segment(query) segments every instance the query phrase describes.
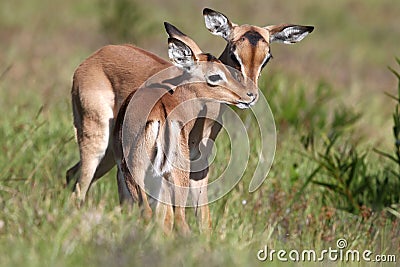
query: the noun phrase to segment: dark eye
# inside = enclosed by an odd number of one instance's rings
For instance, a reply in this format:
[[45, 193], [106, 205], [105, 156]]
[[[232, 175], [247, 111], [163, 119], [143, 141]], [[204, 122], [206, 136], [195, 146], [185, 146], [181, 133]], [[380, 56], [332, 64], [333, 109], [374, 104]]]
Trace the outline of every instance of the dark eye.
[[223, 79], [222, 78], [219, 74], [216, 74], [208, 76], [209, 81], [212, 82], [216, 82]]

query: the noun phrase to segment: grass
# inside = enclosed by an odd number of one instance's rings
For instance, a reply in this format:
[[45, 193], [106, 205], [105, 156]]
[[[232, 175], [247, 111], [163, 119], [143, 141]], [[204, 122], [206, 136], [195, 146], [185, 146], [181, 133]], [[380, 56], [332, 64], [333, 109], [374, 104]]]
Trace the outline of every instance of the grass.
[[[346, 238], [349, 248], [363, 250], [368, 249], [376, 253], [400, 255], [399, 194], [395, 178], [398, 174], [398, 163], [384, 155], [398, 159], [392, 131], [393, 122], [390, 115], [397, 104], [382, 92], [396, 96], [396, 76], [386, 69], [387, 64], [398, 70], [394, 62], [398, 40], [397, 14], [393, 10], [400, 5], [389, 1], [338, 1], [335, 5], [308, 0], [297, 3], [251, 1], [255, 7], [239, 2], [228, 8], [223, 4], [203, 4], [222, 11], [240, 23], [266, 24], [284, 21], [316, 25], [316, 31], [301, 44], [291, 47], [273, 46], [274, 59], [263, 75], [260, 86], [265, 93], [274, 113], [278, 134], [277, 149], [274, 164], [264, 184], [254, 194], [247, 191], [251, 178], [251, 170], [255, 165], [258, 141], [251, 119], [248, 125], [252, 143], [249, 167], [240, 183], [227, 195], [210, 206], [213, 220], [213, 235], [209, 237], [198, 234], [193, 210], [188, 210], [189, 221], [193, 229], [192, 236], [185, 238], [175, 235], [165, 237], [154, 223], [144, 224], [136, 212], [120, 212], [114, 170], [91, 188], [86, 205], [78, 210], [69, 205], [70, 190], [65, 187], [65, 171], [78, 160], [77, 146], [73, 138], [72, 117], [69, 94], [71, 77], [75, 67], [96, 48], [113, 41], [103, 28], [100, 13], [101, 3], [95, 6], [91, 0], [77, 1], [39, 1], [35, 2], [9, 1], [0, 4], [0, 49], [0, 114], [0, 266], [173, 266], [225, 265], [244, 266], [271, 264], [257, 261], [257, 252], [265, 246], [278, 250], [335, 248], [338, 238]], [[193, 2], [182, 6], [176, 1], [149, 0], [142, 8], [149, 25], [170, 21], [195, 38], [205, 50], [218, 54], [225, 44], [217, 38], [210, 36], [204, 28], [200, 13], [203, 6]], [[140, 29], [139, 44], [166, 57], [165, 35], [160, 27], [145, 37]], [[229, 147], [227, 136], [223, 134], [219, 137], [212, 176], [216, 177], [223, 169]], [[358, 185], [386, 178], [389, 172], [391, 183], [377, 186], [381, 191], [365, 191], [355, 194]], [[273, 265], [304, 266], [293, 262], [286, 264], [274, 260]], [[380, 196], [392, 196], [384, 201], [374, 204]], [[248, 115], [244, 110], [239, 115], [246, 120]], [[193, 24], [187, 24], [187, 17], [193, 17]], [[365, 263], [353, 263], [352, 266], [365, 266]], [[332, 133], [340, 134], [337, 140]]]

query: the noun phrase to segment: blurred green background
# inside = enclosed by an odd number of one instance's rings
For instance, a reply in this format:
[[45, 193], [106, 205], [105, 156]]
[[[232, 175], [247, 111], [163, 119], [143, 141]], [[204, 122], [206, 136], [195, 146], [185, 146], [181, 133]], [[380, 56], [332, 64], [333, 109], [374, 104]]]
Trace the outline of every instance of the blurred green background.
[[[337, 238], [346, 238], [351, 248], [399, 255], [400, 148], [398, 143], [400, 120], [397, 103], [383, 93], [396, 96], [398, 79], [386, 67], [398, 68], [395, 58], [400, 56], [400, 2], [391, 0], [283, 1], [269, 0], [228, 1], [96, 0], [29, 0], [0, 1], [0, 266], [121, 266], [166, 265], [193, 266], [250, 265], [257, 264], [256, 252], [265, 245], [277, 249], [325, 248], [334, 247]], [[188, 212], [194, 235], [185, 239], [175, 236], [165, 238], [154, 224], [145, 224], [140, 221], [137, 211], [122, 214], [119, 210], [114, 171], [93, 186], [85, 206], [79, 211], [68, 205], [70, 192], [65, 186], [65, 171], [78, 160], [78, 149], [73, 137], [70, 91], [73, 72], [82, 61], [97, 49], [107, 44], [132, 43], [167, 58], [167, 38], [162, 22], [168, 21], [193, 38], [203, 50], [218, 56], [225, 47], [224, 39], [211, 35], [205, 28], [201, 11], [206, 6], [226, 14], [235, 23], [263, 26], [284, 23], [315, 25], [315, 31], [297, 45], [272, 44], [274, 58], [263, 72], [259, 85], [269, 101], [277, 123], [278, 141], [275, 162], [264, 185], [252, 195], [246, 191], [252, 174], [247, 171], [243, 180], [229, 195], [211, 205], [214, 232], [211, 238], [198, 234], [193, 211]], [[229, 154], [229, 141], [223, 132], [218, 140], [212, 177], [221, 172]], [[259, 140], [254, 136], [249, 169], [255, 167]], [[256, 135], [249, 127], [249, 136]], [[246, 119], [246, 111], [239, 114]], [[375, 152], [390, 151], [384, 155]]]
[[[382, 105], [382, 92], [391, 90], [395, 87], [396, 79], [387, 70], [386, 66], [393, 64], [398, 53], [397, 49], [400, 36], [400, 27], [398, 21], [399, 3], [388, 0], [377, 1], [369, 0], [339, 0], [332, 3], [325, 1], [248, 1], [172, 1], [150, 0], [144, 2], [127, 0], [108, 1], [104, 0], [58, 1], [2, 1], [0, 12], [0, 44], [2, 52], [0, 56], [2, 79], [14, 86], [5, 89], [17, 94], [22, 90], [34, 91], [46, 106], [69, 98], [69, 89], [73, 72], [79, 63], [90, 54], [102, 46], [111, 43], [134, 43], [166, 58], [166, 35], [161, 22], [167, 21], [175, 25], [198, 42], [202, 49], [218, 56], [225, 46], [225, 41], [212, 35], [205, 29], [201, 11], [205, 7], [211, 7], [224, 13], [234, 22], [240, 24], [252, 24], [260, 26], [283, 23], [314, 25], [316, 29], [304, 42], [292, 46], [274, 44], [272, 48], [274, 59], [263, 74], [267, 78], [276, 73], [282, 74], [290, 80], [308, 85], [321, 81], [331, 84], [334, 90], [344, 93], [340, 96], [350, 104], [356, 106], [380, 106], [386, 111], [387, 105]], [[373, 126], [380, 127], [385, 123], [369, 109], [368, 119]], [[287, 94], [291, 94], [293, 89], [287, 87]], [[371, 134], [376, 135], [375, 131], [370, 129]]]

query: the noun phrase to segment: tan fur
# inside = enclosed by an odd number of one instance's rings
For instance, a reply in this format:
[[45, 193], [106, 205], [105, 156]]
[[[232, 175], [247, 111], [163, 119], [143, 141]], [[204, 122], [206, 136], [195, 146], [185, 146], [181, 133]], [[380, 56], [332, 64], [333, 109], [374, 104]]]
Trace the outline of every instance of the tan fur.
[[[249, 25], [243, 25], [239, 26], [234, 26], [232, 32], [230, 36], [230, 41], [227, 46], [223, 54], [224, 62], [228, 62], [228, 65], [234, 66], [257, 84], [261, 69], [261, 66], [265, 58], [270, 52], [269, 31], [263, 28], [257, 26]], [[258, 40], [256, 45], [252, 45], [249, 41], [245, 36], [247, 32], [255, 32], [260, 34], [263, 38], [263, 39]], [[229, 55], [229, 47], [236, 47], [236, 56], [240, 60], [242, 64], [242, 68], [237, 67]]]
[[[74, 125], [76, 130], [81, 160], [68, 170], [66, 175], [68, 184], [72, 182], [74, 178], [78, 176], [74, 189], [73, 198], [77, 198], [80, 202], [84, 200], [91, 184], [110, 170], [115, 164], [113, 153], [110, 143], [110, 133], [114, 128], [114, 119], [124, 99], [150, 77], [172, 64], [140, 48], [129, 45], [118, 45], [116, 46], [105, 46], [86, 59], [75, 71], [71, 93], [74, 119]], [[271, 26], [262, 28], [257, 26], [245, 25], [240, 26], [229, 22], [233, 29], [232, 38], [227, 40], [228, 44], [220, 57], [221, 62], [240, 70], [256, 84], [261, 70], [261, 60], [269, 51], [268, 33], [279, 31], [285, 27]], [[189, 137], [190, 151], [191, 158], [196, 158], [200, 153], [199, 146], [204, 144], [206, 153], [210, 154], [212, 141], [202, 144], [204, 139], [215, 140], [222, 126], [210, 119], [199, 118], [195, 123]], [[201, 213], [200, 222], [201, 228], [210, 229], [211, 223], [207, 201], [207, 190], [199, 190], [208, 184], [208, 168], [202, 171], [190, 173], [190, 183], [193, 190], [193, 194], [197, 193], [198, 197], [199, 208]], [[169, 35], [181, 40], [189, 45], [196, 54], [200, 51], [195, 42], [178, 30], [170, 30]], [[221, 120], [224, 106], [216, 103], [207, 109], [207, 116]], [[263, 36], [264, 41], [258, 42], [256, 46], [250, 44], [248, 39], [242, 37], [251, 30], [255, 30]], [[120, 201], [132, 196], [125, 196], [127, 190], [119, 180]], [[242, 63], [242, 67], [233, 61], [230, 54], [232, 47], [235, 47], [235, 52]], [[257, 99], [257, 90], [253, 89], [253, 96]], [[200, 160], [206, 162], [206, 157]], [[123, 172], [119, 168], [118, 173]]]
[[[123, 101], [129, 93], [140, 87], [149, 77], [166, 68], [173, 65], [169, 62], [164, 60], [147, 51], [131, 45], [110, 45], [102, 48], [85, 60], [75, 71], [71, 93], [73, 106], [74, 126], [76, 130], [81, 160], [67, 171], [67, 183], [69, 183], [81, 172], [75, 185], [75, 192], [74, 197], [81, 201], [83, 201], [92, 182], [103, 176], [115, 165], [112, 155], [112, 150], [109, 145], [110, 132], [114, 127], [114, 119]], [[200, 128], [196, 134], [199, 141], [208, 136], [207, 131], [203, 134]], [[203, 129], [211, 129], [215, 123], [209, 120], [205, 120]], [[219, 114], [220, 105], [214, 105], [215, 109], [211, 110], [210, 113]], [[257, 96], [257, 90], [253, 88], [253, 93]], [[199, 47], [195, 47], [192, 51], [198, 51]], [[183, 41], [190, 39], [186, 36]]]
[[122, 103], [130, 93], [137, 88], [151, 76], [163, 69], [172, 66], [172, 64], [146, 51], [131, 45], [110, 45], [100, 49], [83, 62], [74, 73], [72, 90], [71, 90], [74, 120], [74, 124], [77, 134], [81, 160], [67, 172], [67, 179], [68, 183], [81, 171], [75, 186], [74, 196], [80, 200], [84, 200], [89, 187], [94, 180], [102, 176], [115, 165], [112, 155], [112, 150], [109, 146], [110, 132], [114, 127], [114, 119]]
[[[254, 90], [245, 81], [241, 83], [234, 79], [224, 65], [218, 61], [213, 60], [227, 77], [227, 82], [222, 82], [217, 86], [210, 86], [203, 82], [192, 83], [178, 86], [172, 94], [166, 89], [153, 87], [149, 88], [142, 88], [132, 93], [123, 104], [116, 119], [114, 135], [114, 148], [116, 160], [120, 170], [127, 169], [119, 164], [125, 160], [131, 168], [128, 173], [124, 172], [125, 180], [129, 185], [139, 184], [142, 198], [137, 200], [142, 204], [144, 216], [151, 216], [152, 212], [149, 201], [144, 193], [145, 180], [154, 182], [158, 177], [162, 177], [160, 192], [156, 198], [165, 203], [157, 203], [156, 210], [156, 216], [166, 232], [171, 232], [173, 222], [171, 216], [172, 209], [170, 204], [173, 197], [173, 208], [174, 219], [177, 227], [184, 235], [190, 231], [185, 218], [185, 209], [190, 183], [190, 151], [189, 137], [195, 126], [197, 117], [205, 107], [221, 102], [235, 105], [240, 102], [251, 103], [254, 99], [247, 94]], [[136, 187], [128, 186], [128, 190], [134, 199], [138, 194]], [[196, 55], [199, 61], [208, 61], [207, 57], [203, 55]], [[161, 97], [155, 104], [148, 107], [152, 100]], [[129, 139], [125, 140], [124, 134], [128, 133]], [[204, 73], [210, 68], [201, 69]], [[174, 187], [168, 186], [169, 181]], [[206, 97], [208, 100], [198, 100]]]

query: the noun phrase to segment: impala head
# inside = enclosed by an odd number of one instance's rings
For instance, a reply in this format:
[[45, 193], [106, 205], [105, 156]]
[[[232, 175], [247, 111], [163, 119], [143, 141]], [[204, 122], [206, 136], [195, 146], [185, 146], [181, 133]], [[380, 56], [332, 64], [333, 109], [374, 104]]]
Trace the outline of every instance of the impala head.
[[[238, 106], [240, 108], [247, 108], [256, 102], [258, 88], [250, 81], [248, 84], [241, 74], [241, 73], [232, 69], [230, 70], [216, 58], [210, 54], [202, 53], [198, 46], [192, 47], [186, 43], [175, 38], [168, 38], [168, 54], [170, 59], [174, 65], [184, 70], [189, 74], [200, 78], [201, 81], [205, 81], [205, 83], [194, 83], [192, 88], [195, 88], [197, 97], [208, 98], [220, 102]], [[196, 54], [192, 49], [198, 49]]]
[[230, 21], [226, 16], [219, 12], [206, 8], [202, 11], [207, 29], [213, 34], [223, 37], [227, 41], [227, 45], [223, 53], [220, 58], [224, 63], [241, 71], [243, 75], [251, 79], [257, 84], [258, 78], [262, 70], [272, 57], [270, 49], [270, 44], [274, 42], [279, 42], [287, 44], [292, 44], [300, 41], [313, 31], [314, 26], [306, 26], [286, 24], [261, 27], [250, 25], [238, 25]]

